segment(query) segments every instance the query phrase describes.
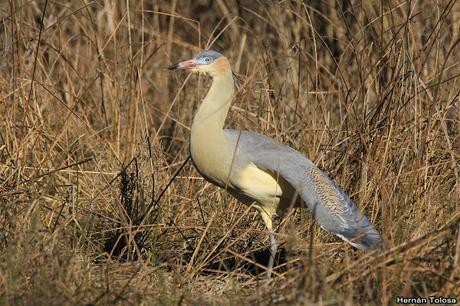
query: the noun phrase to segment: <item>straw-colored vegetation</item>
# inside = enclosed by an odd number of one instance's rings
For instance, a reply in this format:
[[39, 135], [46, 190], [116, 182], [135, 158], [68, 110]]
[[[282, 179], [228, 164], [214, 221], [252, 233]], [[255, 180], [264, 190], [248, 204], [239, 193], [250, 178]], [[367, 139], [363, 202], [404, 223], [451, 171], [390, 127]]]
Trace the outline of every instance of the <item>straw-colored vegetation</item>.
[[[105, 0], [87, 1], [5, 0], [0, 3], [0, 305], [112, 304], [143, 305], [304, 304], [394, 304], [396, 296], [459, 296], [460, 278], [460, 99], [460, 1], [340, 1], [326, 0], [298, 1], [228, 1], [218, 0], [154, 1]], [[202, 179], [188, 159], [188, 137], [193, 114], [209, 86], [208, 77], [166, 72], [164, 68], [205, 48], [211, 48], [226, 54], [243, 81], [231, 110], [227, 126], [255, 131], [271, 136], [304, 153], [331, 176], [349, 194], [381, 232], [386, 247], [375, 257], [355, 249], [319, 228], [307, 210], [296, 210], [278, 222], [277, 237], [283, 248], [276, 276], [267, 281], [262, 272], [267, 258], [267, 234], [257, 213]]]

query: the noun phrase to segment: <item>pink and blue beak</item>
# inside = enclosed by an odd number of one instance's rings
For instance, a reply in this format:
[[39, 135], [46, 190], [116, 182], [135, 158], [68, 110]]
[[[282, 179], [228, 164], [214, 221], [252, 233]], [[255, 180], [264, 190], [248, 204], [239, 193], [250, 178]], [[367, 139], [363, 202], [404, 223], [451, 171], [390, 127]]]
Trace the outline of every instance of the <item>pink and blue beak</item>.
[[198, 61], [194, 58], [192, 59], [175, 64], [168, 67], [168, 70], [185, 69], [190, 69], [195, 68], [199, 65]]

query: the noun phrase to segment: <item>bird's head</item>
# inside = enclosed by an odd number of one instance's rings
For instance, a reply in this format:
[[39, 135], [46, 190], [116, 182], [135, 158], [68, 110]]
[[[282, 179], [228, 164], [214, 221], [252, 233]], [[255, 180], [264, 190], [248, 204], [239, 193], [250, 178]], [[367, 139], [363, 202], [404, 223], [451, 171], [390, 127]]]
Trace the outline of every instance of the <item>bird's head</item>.
[[180, 62], [167, 68], [170, 70], [185, 69], [190, 70], [193, 72], [206, 73], [214, 77], [231, 73], [231, 68], [229, 62], [226, 57], [218, 52], [211, 50], [207, 50], [200, 53], [193, 57], [192, 59]]

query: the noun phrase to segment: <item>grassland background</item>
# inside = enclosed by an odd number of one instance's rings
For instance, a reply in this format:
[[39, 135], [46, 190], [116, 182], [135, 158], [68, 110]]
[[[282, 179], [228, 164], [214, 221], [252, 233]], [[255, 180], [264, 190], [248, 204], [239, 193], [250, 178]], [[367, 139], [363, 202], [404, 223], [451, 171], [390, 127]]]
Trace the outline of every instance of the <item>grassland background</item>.
[[[2, 0], [0, 8], [0, 305], [120, 304], [133, 305], [312, 304], [393, 304], [396, 296], [440, 295], [460, 298], [460, 181], [459, 177], [460, 159], [460, 1], [333, 1], [256, 1], [234, 0], [134, 1], [96, 0], [49, 1]], [[346, 190], [382, 234], [386, 249], [376, 257], [358, 251], [319, 228], [306, 209], [291, 212], [277, 228], [277, 240], [282, 243], [282, 267], [271, 281], [259, 274], [266, 258], [267, 234], [257, 214], [202, 179], [187, 159], [189, 130], [194, 113], [210, 82], [207, 77], [168, 72], [163, 68], [208, 47], [224, 53], [243, 80], [227, 121], [228, 126], [256, 131], [271, 136], [304, 153]]]

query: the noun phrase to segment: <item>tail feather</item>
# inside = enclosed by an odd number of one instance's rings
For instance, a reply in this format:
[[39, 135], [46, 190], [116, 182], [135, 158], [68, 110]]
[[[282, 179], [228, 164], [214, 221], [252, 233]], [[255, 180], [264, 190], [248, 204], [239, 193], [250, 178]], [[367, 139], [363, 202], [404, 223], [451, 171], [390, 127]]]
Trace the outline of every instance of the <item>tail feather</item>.
[[357, 248], [362, 250], [375, 249], [381, 247], [381, 238], [379, 233], [364, 215], [362, 215], [356, 207], [356, 221], [357, 229], [352, 233], [348, 232], [347, 234], [338, 234], [336, 235], [348, 242], [353, 246]]
[[363, 250], [376, 249], [380, 247], [381, 245], [381, 239], [379, 233], [374, 229], [372, 229], [372, 230], [352, 238], [351, 239], [346, 237], [342, 235], [336, 235], [338, 236], [344, 240], [348, 242], [353, 246], [359, 249]]

